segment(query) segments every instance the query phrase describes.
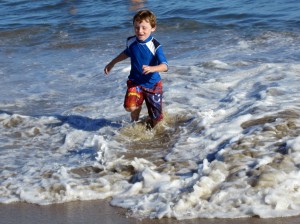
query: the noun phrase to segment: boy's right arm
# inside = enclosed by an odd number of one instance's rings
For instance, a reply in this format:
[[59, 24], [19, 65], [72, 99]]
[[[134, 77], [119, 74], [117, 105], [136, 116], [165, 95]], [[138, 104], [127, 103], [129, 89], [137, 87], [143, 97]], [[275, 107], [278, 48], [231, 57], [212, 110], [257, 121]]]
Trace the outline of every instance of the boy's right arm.
[[123, 52], [122, 52], [109, 63], [105, 66], [104, 71], [104, 72], [107, 76], [111, 70], [114, 66], [115, 64], [128, 58], [128, 56]]

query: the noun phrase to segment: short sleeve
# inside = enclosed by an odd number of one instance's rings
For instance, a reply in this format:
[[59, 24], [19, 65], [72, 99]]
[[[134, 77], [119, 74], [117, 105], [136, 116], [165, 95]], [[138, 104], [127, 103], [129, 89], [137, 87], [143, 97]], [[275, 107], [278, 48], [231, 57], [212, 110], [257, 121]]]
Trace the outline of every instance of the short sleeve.
[[129, 57], [130, 57], [130, 51], [128, 47], [122, 52]]
[[168, 62], [164, 54], [162, 46], [159, 46], [156, 50], [156, 57], [159, 65], [160, 64], [166, 64], [168, 67]]

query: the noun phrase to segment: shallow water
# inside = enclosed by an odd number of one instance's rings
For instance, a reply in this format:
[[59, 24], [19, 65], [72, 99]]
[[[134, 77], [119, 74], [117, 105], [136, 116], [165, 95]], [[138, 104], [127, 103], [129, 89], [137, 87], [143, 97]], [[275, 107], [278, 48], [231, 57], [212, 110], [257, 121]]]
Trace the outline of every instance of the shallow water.
[[[106, 1], [97, 2], [47, 1], [40, 2], [18, 1], [12, 2], [2, 1], [0, 9], [1, 16], [0, 25], [1, 64], [0, 113], [0, 164], [1, 168], [0, 203], [9, 203], [22, 201], [38, 204], [52, 204], [72, 201], [111, 198], [111, 205], [127, 208], [130, 216], [151, 218], [174, 217], [178, 219], [205, 218], [232, 218], [258, 216], [262, 218], [300, 215], [299, 188], [299, 169], [300, 157], [299, 121], [300, 111], [299, 92], [300, 66], [299, 5], [298, 1], [262, 1], [255, 3], [244, 1], [201, 2], [189, 1], [140, 2]], [[131, 17], [139, 7], [147, 7], [155, 11], [158, 17], [158, 28], [155, 35], [163, 45], [171, 69], [162, 75], [164, 86], [164, 102], [165, 120], [154, 130], [148, 131], [142, 123], [133, 125], [129, 123], [129, 115], [122, 109], [126, 80], [130, 69], [128, 60], [118, 64], [109, 76], [103, 76], [104, 65], [124, 48], [126, 37], [132, 35]], [[145, 107], [142, 112], [142, 121], [147, 115]]]

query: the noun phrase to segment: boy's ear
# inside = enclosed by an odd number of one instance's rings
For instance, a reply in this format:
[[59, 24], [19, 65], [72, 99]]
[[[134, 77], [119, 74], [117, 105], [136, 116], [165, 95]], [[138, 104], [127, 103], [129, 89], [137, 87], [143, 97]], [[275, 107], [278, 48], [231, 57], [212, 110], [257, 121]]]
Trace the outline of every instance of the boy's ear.
[[151, 30], [153, 33], [156, 29], [156, 25], [155, 27], [152, 27]]

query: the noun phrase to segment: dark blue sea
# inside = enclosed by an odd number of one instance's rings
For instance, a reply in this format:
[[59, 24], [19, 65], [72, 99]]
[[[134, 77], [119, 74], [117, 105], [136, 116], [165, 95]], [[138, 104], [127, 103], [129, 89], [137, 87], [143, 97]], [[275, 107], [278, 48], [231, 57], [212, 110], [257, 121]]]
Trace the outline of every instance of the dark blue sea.
[[[111, 205], [128, 209], [128, 215], [140, 218], [174, 218], [178, 219], [259, 217], [264, 218], [300, 215], [300, 2], [295, 0], [228, 1], [194, 0], [179, 1], [137, 0], [128, 1], [58, 0], [47, 1], [2, 0], [0, 7], [0, 203], [26, 202], [43, 205], [88, 200], [110, 200]], [[105, 65], [125, 48], [127, 37], [133, 35], [132, 18], [137, 11], [145, 8], [153, 11], [157, 17], [157, 30], [153, 34], [162, 45], [170, 66], [169, 71], [161, 74], [164, 85], [164, 121], [153, 130], [147, 130], [142, 120], [147, 116], [146, 107], [142, 111], [140, 123], [131, 124], [128, 113], [124, 110], [123, 105], [127, 77], [130, 70], [130, 62], [126, 60], [116, 65], [108, 77], [103, 72]]]

